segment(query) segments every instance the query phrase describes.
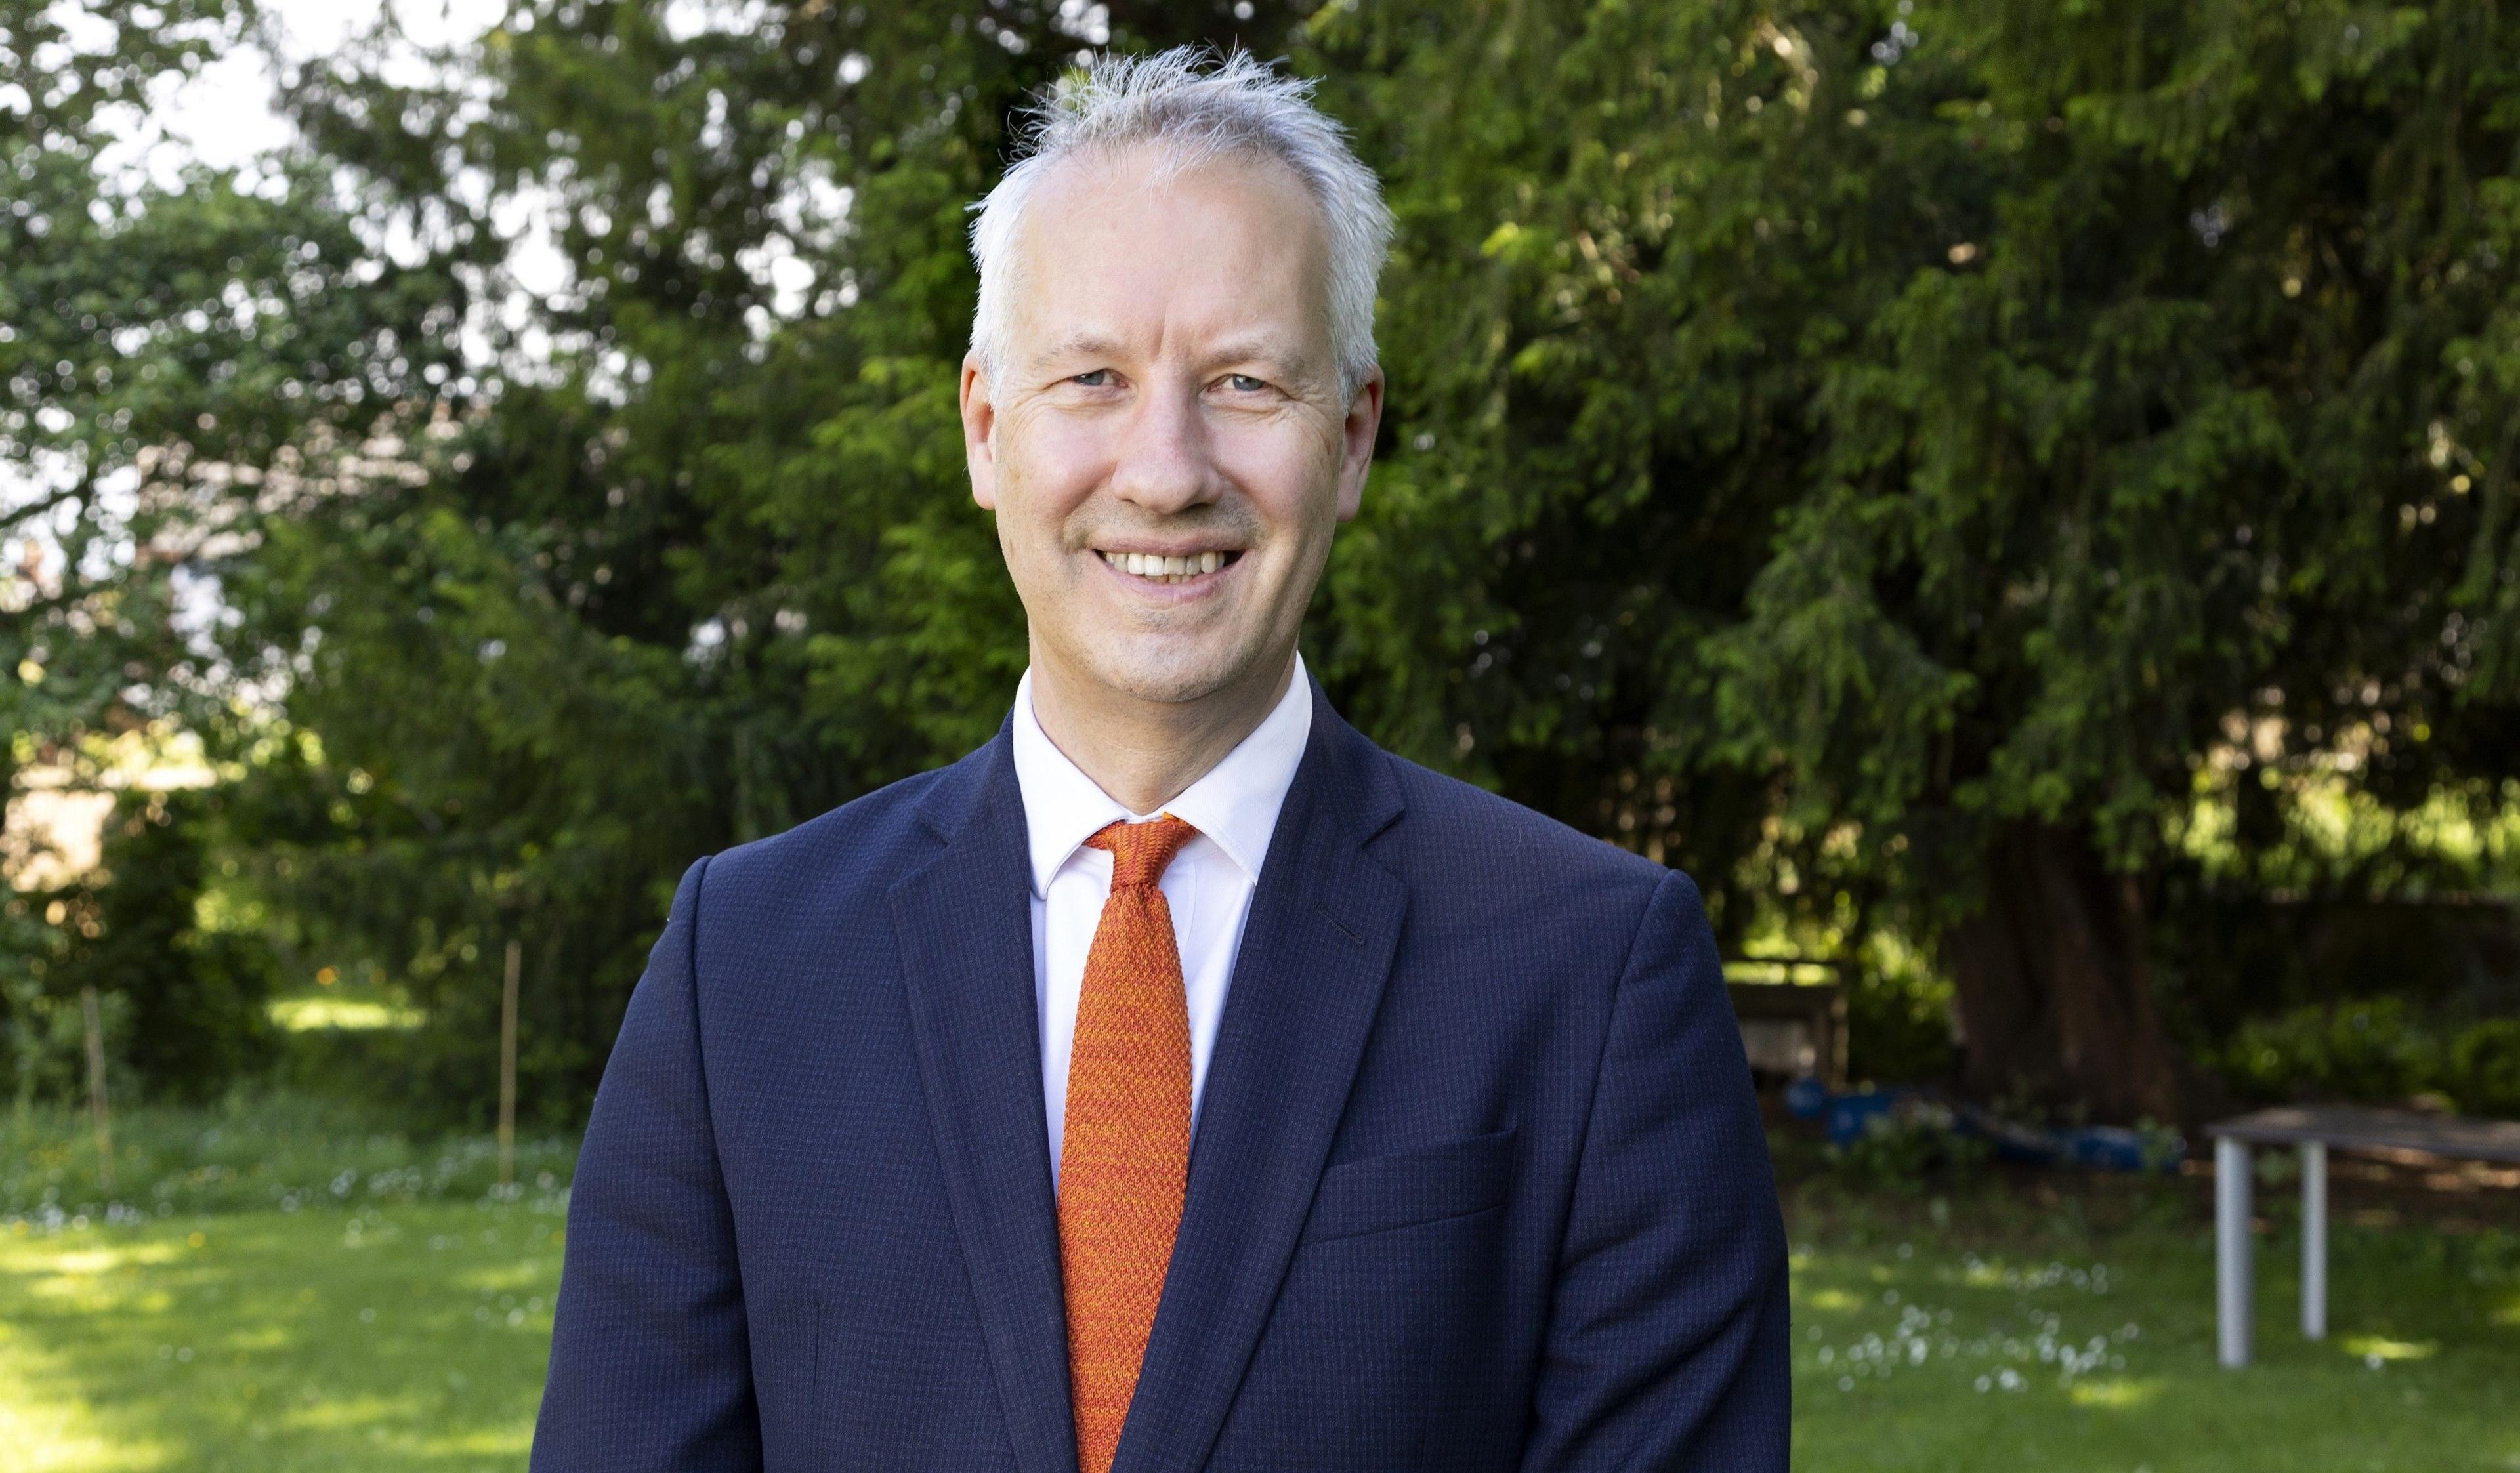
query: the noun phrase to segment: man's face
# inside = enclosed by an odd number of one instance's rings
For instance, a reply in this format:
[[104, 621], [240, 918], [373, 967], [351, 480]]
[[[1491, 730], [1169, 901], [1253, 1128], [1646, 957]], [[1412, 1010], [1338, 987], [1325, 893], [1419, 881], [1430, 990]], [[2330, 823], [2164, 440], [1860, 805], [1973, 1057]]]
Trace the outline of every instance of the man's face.
[[1292, 173], [1273, 162], [1227, 158], [1168, 177], [1150, 173], [1143, 154], [1072, 160], [1038, 184], [1013, 246], [1014, 293], [999, 379], [967, 362], [961, 391], [974, 499], [994, 513], [1005, 557], [1029, 619], [1035, 665], [1051, 664], [1071, 689], [1177, 704], [1281, 680], [1337, 523], [1356, 513], [1382, 398], [1379, 375], [1343, 402], [1328, 322], [1326, 243], [1317, 205]]

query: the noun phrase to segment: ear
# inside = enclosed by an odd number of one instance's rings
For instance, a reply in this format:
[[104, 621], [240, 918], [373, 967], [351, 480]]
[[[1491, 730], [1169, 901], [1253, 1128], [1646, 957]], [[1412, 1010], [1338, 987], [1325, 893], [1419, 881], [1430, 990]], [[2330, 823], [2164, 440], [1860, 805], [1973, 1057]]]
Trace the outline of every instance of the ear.
[[995, 464], [993, 441], [995, 411], [987, 373], [975, 356], [967, 355], [963, 365], [960, 386], [960, 411], [965, 436], [967, 463], [973, 499], [981, 508], [994, 512], [996, 504]]
[[1386, 383], [1383, 373], [1377, 365], [1352, 396], [1342, 425], [1341, 461], [1338, 475], [1337, 520], [1347, 521], [1358, 513], [1382, 413]]

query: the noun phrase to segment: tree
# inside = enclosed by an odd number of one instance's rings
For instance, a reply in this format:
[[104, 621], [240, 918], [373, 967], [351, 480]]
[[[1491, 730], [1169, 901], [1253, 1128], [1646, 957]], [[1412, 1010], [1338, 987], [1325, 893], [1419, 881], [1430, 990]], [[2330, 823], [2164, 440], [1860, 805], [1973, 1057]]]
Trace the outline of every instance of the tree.
[[[97, 281], [99, 334], [144, 325], [183, 393], [133, 402], [112, 453], [168, 485], [188, 556], [99, 562], [84, 615], [28, 601], [22, 645], [110, 604], [143, 647], [76, 681], [58, 631], [42, 648], [47, 731], [175, 712], [188, 692], [261, 694], [181, 707], [245, 778], [225, 796], [224, 833], [289, 945], [398, 979], [429, 1007], [447, 1099], [478, 1099], [503, 942], [527, 940], [527, 1098], [575, 1113], [681, 867], [965, 750], [994, 729], [1022, 658], [1020, 612], [964, 483], [952, 390], [971, 300], [965, 210], [1004, 162], [1015, 111], [1081, 47], [1236, 38], [1294, 56], [1386, 177], [1401, 225], [1379, 334], [1394, 391], [1364, 517], [1342, 534], [1305, 639], [1337, 705], [1387, 742], [1695, 873], [1729, 948], [1780, 940], [1882, 973], [1905, 937], [1934, 945], [1955, 983], [1970, 1087], [2130, 1119], [2188, 1103], [2175, 1048], [2219, 886], [2299, 886], [2319, 804], [2393, 815], [2491, 808], [2514, 773], [2512, 414], [2520, 94], [2513, 28], [2479, 0], [2389, 11], [2329, 0], [2122, 0], [2058, 10], [1996, 0], [1258, 6], [841, 5], [539, 0], [416, 73], [391, 27], [290, 82], [304, 144], [254, 191], [200, 180], [60, 259]], [[69, 378], [13, 370], [22, 425], [109, 424], [96, 339], [63, 328], [20, 364], [76, 351]], [[231, 623], [195, 634], [175, 620], [174, 566], [214, 577]], [[2395, 873], [2332, 868], [2318, 884], [2397, 884], [2435, 862], [2403, 845]], [[241, 290], [258, 304], [251, 336], [203, 303]]]
[[[237, 691], [202, 621], [217, 609], [216, 567], [256, 548], [261, 523], [359, 485], [397, 409], [427, 398], [465, 299], [451, 278], [393, 266], [357, 236], [321, 168], [270, 167], [225, 177], [193, 167], [169, 186], [111, 165], [112, 119], [146, 109], [152, 88], [196, 72], [250, 36], [260, 20], [251, 0], [68, 4], [0, 3], [0, 709], [12, 739], [0, 753], [0, 791], [16, 794], [22, 769], [35, 762], [65, 770], [73, 784], [102, 782], [101, 754], [113, 736], [214, 725]], [[22, 897], [10, 901], [5, 984], [14, 1028], [62, 975], [52, 964], [85, 941]], [[131, 873], [126, 885], [178, 885], [184, 878]]]
[[198, 920], [216, 795], [179, 790], [125, 793], [106, 823], [101, 870], [69, 898], [82, 922], [80, 933], [55, 970], [65, 997], [86, 986], [123, 1000], [115, 1050], [150, 1091], [162, 1097], [199, 1100], [268, 1062], [274, 1040], [265, 1008], [270, 981], [268, 959], [257, 937], [203, 929]]
[[[1420, 349], [1394, 394], [1403, 450], [1381, 485], [1393, 531], [1368, 540], [1338, 587], [1379, 614], [1346, 622], [1402, 634], [1353, 664], [1449, 674], [1395, 690], [1423, 748], [1451, 726], [1502, 780], [1545, 764], [1561, 814], [1642, 811], [1626, 794], [1675, 784], [1654, 817], [1721, 887], [1766, 816], [1807, 873], [1843, 873], [1857, 913], [1887, 884], [1945, 944], [1977, 1090], [2020, 1088], [2120, 1118], [2179, 1111], [2179, 1075], [2147, 975], [2160, 927], [2145, 908], [2202, 793], [2236, 808], [2252, 850], [2282, 838], [2289, 796], [2338, 781], [2386, 806], [2495, 801], [2512, 764], [2510, 452], [2516, 35], [2487, 5], [2393, 11], [2314, 1], [2051, 6], [1379, 7], [1329, 26], [1328, 67], [1360, 76], [1354, 109], [1378, 122], [1408, 230], [1393, 335]], [[1691, 812], [1690, 790], [1766, 794], [1735, 821]]]
[[523, 939], [527, 1098], [571, 1118], [593, 1085], [676, 875], [694, 857], [783, 828], [986, 737], [1022, 664], [1022, 624], [986, 521], [964, 491], [953, 387], [974, 288], [965, 254], [966, 209], [1006, 155], [1009, 115], [1087, 43], [1154, 44], [1283, 27], [1282, 9], [1242, 22], [1227, 3], [1114, 6], [1100, 19], [1056, 5], [668, 7], [574, 2], [518, 5], [476, 48], [442, 56], [432, 84], [382, 66], [393, 34], [294, 78], [287, 95], [311, 157], [349, 169], [371, 233], [403, 219], [429, 249], [504, 252], [526, 217], [550, 234], [556, 281], [482, 267], [478, 291], [511, 315], [476, 319], [474, 356], [442, 420], [410, 439], [411, 477], [276, 518], [224, 579], [241, 623], [220, 638], [240, 668], [284, 680], [298, 743], [241, 805], [271, 820], [251, 848], [252, 882], [317, 946], [401, 980], [429, 1010], [444, 1080], [480, 1075], [504, 941]]

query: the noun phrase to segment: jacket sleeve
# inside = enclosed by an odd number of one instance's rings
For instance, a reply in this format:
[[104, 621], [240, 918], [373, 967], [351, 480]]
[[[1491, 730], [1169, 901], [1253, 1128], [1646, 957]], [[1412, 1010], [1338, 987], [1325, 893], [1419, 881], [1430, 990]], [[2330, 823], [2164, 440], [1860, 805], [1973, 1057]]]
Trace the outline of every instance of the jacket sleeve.
[[695, 966], [698, 901], [707, 860], [687, 870], [627, 1011], [601, 1083], [575, 1174], [550, 1367], [530, 1459], [532, 1473], [671, 1471], [682, 1473], [759, 1473], [762, 1457], [732, 1214], [716, 1152], [700, 1052]]
[[1526, 1473], [1591, 1470], [1781, 1473], [1788, 1465], [1790, 1391], [1786, 1259], [1781, 1220], [1761, 1120], [1710, 929], [1693, 883], [1674, 872], [1658, 884], [1630, 950], [1613, 1004], [1573, 1190], [1523, 1464]]

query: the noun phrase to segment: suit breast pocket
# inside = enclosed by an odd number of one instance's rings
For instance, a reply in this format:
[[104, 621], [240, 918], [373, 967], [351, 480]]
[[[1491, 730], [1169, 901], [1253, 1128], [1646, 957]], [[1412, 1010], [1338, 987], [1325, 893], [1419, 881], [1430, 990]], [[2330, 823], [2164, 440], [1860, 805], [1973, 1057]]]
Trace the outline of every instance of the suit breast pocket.
[[1510, 1179], [1514, 1131], [1508, 1130], [1435, 1145], [1334, 1163], [1324, 1172], [1300, 1242], [1311, 1243], [1431, 1224], [1492, 1210], [1505, 1203]]

